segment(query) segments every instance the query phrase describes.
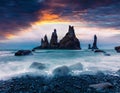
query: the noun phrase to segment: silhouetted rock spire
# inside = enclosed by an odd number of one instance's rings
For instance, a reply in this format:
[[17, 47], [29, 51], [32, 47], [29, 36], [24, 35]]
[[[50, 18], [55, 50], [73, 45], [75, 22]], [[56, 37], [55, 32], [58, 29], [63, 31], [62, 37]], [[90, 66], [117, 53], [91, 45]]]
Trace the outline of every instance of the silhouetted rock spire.
[[73, 26], [69, 26], [69, 29], [67, 33], [63, 38], [64, 39], [60, 40], [59, 47], [61, 49], [81, 49], [79, 40], [77, 39], [75, 35], [74, 28]]
[[92, 48], [92, 50], [97, 49], [98, 49], [97, 44], [97, 37], [98, 36], [94, 35], [94, 40]]
[[44, 37], [44, 39], [41, 39], [41, 46], [39, 46], [43, 49], [45, 49], [49, 48], [49, 44], [48, 39], [46, 34]]
[[55, 28], [54, 31], [52, 34], [50, 42], [50, 48], [55, 49], [53, 48], [58, 48], [58, 38], [57, 33]]

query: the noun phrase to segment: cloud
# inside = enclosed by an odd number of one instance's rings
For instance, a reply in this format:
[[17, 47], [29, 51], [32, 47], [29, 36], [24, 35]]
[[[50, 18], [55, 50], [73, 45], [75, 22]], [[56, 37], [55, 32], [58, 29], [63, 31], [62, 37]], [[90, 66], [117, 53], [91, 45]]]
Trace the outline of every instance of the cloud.
[[120, 26], [119, 18], [120, 20], [120, 14], [119, 10], [120, 6], [120, 1], [118, 0], [0, 0], [0, 39], [4, 39], [6, 38], [6, 34], [7, 35], [13, 36], [10, 34], [15, 34], [20, 32], [21, 31], [30, 27], [35, 23], [44, 21], [48, 22], [49, 21], [74, 21], [72, 22], [86, 21], [88, 25], [89, 26], [95, 26], [109, 28], [109, 27], [113, 28], [120, 29], [119, 24]]
[[32, 23], [37, 21], [38, 19], [39, 21], [40, 14], [38, 14], [38, 10], [39, 12], [42, 8], [42, 2], [39, 1], [39, 2], [36, 0], [0, 0], [0, 37], [1, 37], [7, 34], [16, 33], [16, 32], [24, 29], [31, 26]]

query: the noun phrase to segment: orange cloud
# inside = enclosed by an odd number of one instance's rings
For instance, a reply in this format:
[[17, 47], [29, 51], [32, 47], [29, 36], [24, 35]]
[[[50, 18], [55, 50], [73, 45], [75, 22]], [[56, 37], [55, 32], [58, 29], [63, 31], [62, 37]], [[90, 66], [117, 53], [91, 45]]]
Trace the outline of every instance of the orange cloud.
[[52, 13], [51, 10], [46, 10], [48, 11], [43, 11], [41, 12], [42, 16], [40, 18], [40, 20], [39, 20], [32, 25], [36, 25], [47, 24], [56, 24], [57, 22], [57, 24], [65, 22], [70, 22], [70, 20], [65, 19], [62, 17], [60, 17], [60, 15]]
[[16, 36], [12, 34], [6, 34], [6, 38], [9, 39], [15, 38]]

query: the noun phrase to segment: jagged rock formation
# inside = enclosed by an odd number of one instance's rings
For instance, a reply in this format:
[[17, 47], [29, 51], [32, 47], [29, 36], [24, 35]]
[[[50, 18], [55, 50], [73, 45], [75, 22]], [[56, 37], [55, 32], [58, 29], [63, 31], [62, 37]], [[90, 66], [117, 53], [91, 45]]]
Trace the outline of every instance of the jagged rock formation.
[[77, 38], [75, 34], [74, 27], [73, 26], [69, 26], [69, 29], [67, 33], [60, 41], [61, 42], [58, 42], [58, 38], [56, 29], [54, 29], [54, 33], [53, 31], [50, 41], [50, 44], [48, 41], [47, 35], [45, 35], [44, 39], [41, 39], [41, 45], [33, 49], [33, 51], [36, 49], [81, 49], [79, 40]]
[[58, 37], [56, 31], [56, 29], [54, 29], [54, 33], [53, 31], [50, 42], [50, 48], [53, 49], [57, 49], [58, 47]]
[[91, 44], [88, 44], [88, 49], [92, 49]]
[[61, 49], [81, 49], [79, 40], [77, 39], [75, 35], [74, 28], [73, 26], [69, 26], [69, 29], [66, 35], [65, 34], [65, 38], [64, 36], [62, 40], [60, 40], [59, 47]]
[[118, 47], [115, 47], [116, 52], [120, 53], [120, 46], [116, 46]]
[[97, 37], [98, 36], [94, 35], [94, 42], [93, 43], [92, 50], [98, 49], [97, 44]]

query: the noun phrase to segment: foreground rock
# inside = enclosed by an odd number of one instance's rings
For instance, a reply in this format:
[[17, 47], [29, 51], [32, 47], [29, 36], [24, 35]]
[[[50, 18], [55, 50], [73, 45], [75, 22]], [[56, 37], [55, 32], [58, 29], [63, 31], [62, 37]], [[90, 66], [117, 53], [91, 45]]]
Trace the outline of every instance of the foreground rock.
[[31, 55], [32, 53], [32, 51], [30, 50], [20, 50], [16, 52], [15, 55], [16, 56], [20, 56]]
[[47, 67], [42, 63], [35, 62], [31, 64], [30, 67], [31, 68], [37, 69], [40, 70], [45, 69]]
[[56, 29], [54, 29], [54, 33], [53, 31], [50, 41], [50, 44], [48, 41], [47, 35], [45, 35], [44, 39], [41, 39], [41, 45], [37, 47], [33, 48], [33, 52], [34, 51], [37, 49], [81, 49], [80, 43], [75, 34], [74, 27], [73, 26], [69, 26], [69, 29], [65, 36], [59, 41], [61, 42], [58, 42], [58, 38]]
[[55, 69], [54, 68], [53, 74], [56, 76], [64, 76], [68, 75], [70, 71], [68, 67], [66, 66], [62, 66], [60, 67], [59, 67]]
[[107, 82], [103, 83], [93, 84], [89, 85], [89, 87], [93, 88], [97, 90], [101, 90], [113, 88], [113, 85], [111, 83]]
[[118, 74], [120, 77], [120, 69], [115, 73]]
[[116, 52], [120, 53], [120, 46], [116, 46], [118, 47], [115, 47]]

